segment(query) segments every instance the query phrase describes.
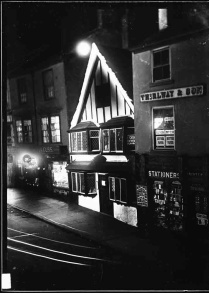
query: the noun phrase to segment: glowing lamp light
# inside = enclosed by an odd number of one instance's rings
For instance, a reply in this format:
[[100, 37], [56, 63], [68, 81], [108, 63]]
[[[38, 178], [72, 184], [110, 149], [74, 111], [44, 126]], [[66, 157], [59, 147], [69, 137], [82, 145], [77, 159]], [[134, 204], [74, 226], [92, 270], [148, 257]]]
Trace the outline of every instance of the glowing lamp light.
[[76, 52], [77, 52], [79, 56], [85, 57], [89, 55], [91, 48], [90, 44], [89, 43], [85, 41], [81, 41], [81, 43], [80, 41], [76, 47]]

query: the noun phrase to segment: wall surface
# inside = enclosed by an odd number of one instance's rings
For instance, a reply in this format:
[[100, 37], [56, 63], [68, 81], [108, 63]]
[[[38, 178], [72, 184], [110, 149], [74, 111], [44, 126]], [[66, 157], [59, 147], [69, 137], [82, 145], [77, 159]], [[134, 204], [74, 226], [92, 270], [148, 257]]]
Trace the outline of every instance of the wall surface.
[[[170, 45], [171, 59], [171, 82], [157, 85], [152, 83], [151, 68], [151, 51], [133, 54], [133, 78], [134, 92], [135, 114], [136, 152], [140, 154], [149, 152], [153, 149], [152, 132], [152, 107], [174, 106], [175, 122], [175, 129], [176, 151], [178, 155], [186, 154], [191, 155], [197, 155], [208, 154], [209, 150], [209, 96], [208, 92], [209, 88], [209, 49], [208, 34], [192, 37], [187, 40], [175, 43]], [[203, 96], [184, 97], [153, 101], [140, 102], [140, 94], [165, 90], [189, 87], [199, 85], [204, 85], [205, 89]]]

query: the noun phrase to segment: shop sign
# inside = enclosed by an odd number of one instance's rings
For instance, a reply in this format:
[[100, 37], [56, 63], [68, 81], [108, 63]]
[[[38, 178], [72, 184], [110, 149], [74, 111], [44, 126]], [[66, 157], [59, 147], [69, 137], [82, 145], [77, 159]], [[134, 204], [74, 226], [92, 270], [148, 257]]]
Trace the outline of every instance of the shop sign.
[[137, 205], [145, 207], [148, 207], [148, 201], [147, 190], [147, 186], [137, 185], [136, 186], [137, 201]]
[[198, 85], [200, 86], [194, 86], [182, 88], [172, 89], [160, 91], [152, 92], [148, 93], [144, 93], [140, 95], [141, 102], [153, 101], [158, 100], [169, 99], [185, 97], [202, 96], [203, 94], [203, 85]]
[[174, 172], [158, 171], [148, 171], [148, 173], [149, 177], [156, 178], [173, 178], [171, 179], [175, 178], [179, 178], [179, 174], [178, 172]]
[[40, 148], [40, 152], [43, 153], [52, 153], [55, 154], [53, 153], [59, 154], [60, 150], [59, 152], [59, 146], [44, 146]]

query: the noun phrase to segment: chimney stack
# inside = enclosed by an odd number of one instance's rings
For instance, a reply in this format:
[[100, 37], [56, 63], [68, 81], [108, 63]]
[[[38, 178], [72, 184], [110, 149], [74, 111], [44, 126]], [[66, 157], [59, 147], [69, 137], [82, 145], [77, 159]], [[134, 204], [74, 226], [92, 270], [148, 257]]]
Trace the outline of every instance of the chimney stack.
[[159, 30], [162, 30], [167, 28], [168, 26], [168, 20], [167, 9], [165, 8], [161, 9], [158, 9], [158, 22]]
[[98, 9], [97, 12], [97, 25], [99, 29], [103, 27], [103, 10], [102, 9]]
[[127, 49], [129, 45], [128, 38], [128, 11], [126, 8], [125, 12], [122, 17], [122, 45], [123, 49]]

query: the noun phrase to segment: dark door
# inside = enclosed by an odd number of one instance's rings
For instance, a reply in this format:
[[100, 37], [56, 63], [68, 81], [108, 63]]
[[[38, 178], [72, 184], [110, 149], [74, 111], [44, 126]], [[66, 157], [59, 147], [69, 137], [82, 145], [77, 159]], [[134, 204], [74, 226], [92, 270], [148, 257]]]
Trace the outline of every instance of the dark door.
[[113, 203], [110, 199], [109, 201], [109, 194], [108, 179], [107, 175], [99, 175], [98, 178], [99, 191], [100, 203], [100, 212], [105, 213], [109, 215], [113, 216]]

